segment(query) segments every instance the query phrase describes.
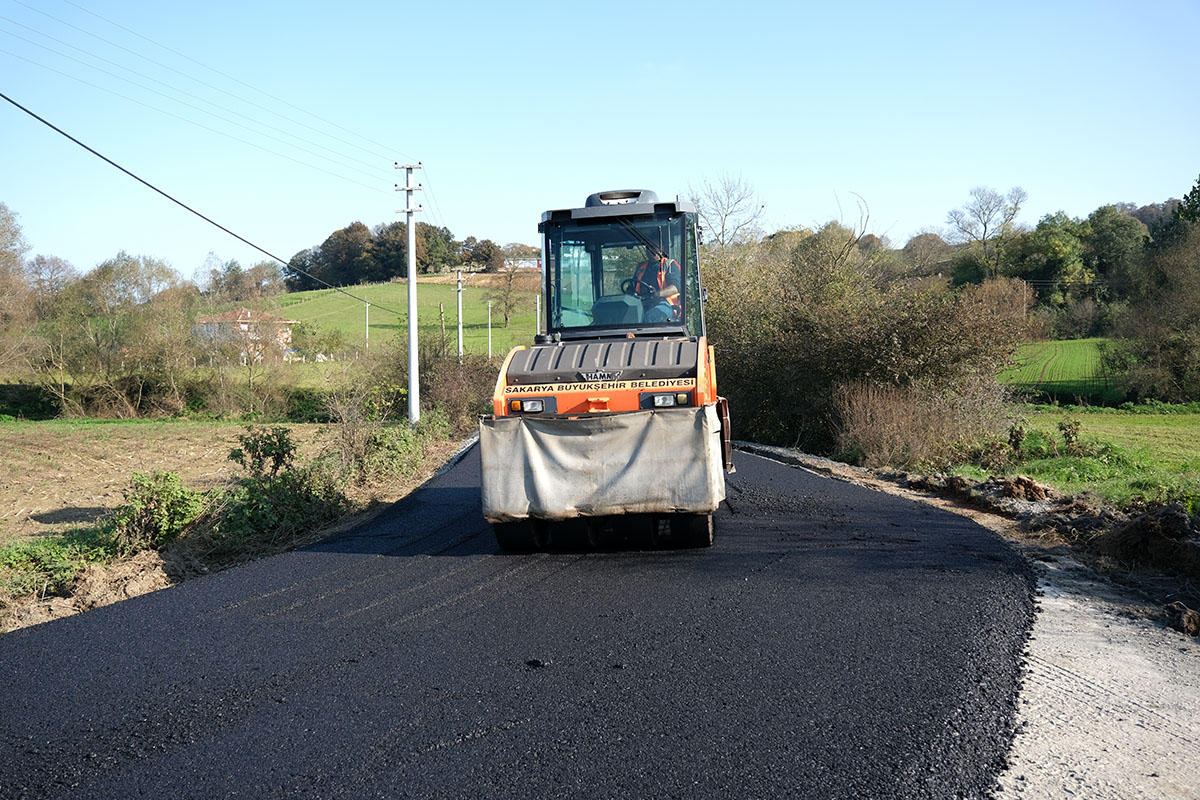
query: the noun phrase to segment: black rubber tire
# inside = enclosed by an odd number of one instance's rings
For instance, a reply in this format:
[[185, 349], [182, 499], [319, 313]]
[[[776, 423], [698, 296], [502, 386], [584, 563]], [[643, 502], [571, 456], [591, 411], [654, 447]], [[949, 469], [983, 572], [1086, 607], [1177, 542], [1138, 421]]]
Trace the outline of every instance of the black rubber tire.
[[534, 550], [537, 544], [534, 528], [530, 520], [512, 522], [494, 523], [493, 530], [498, 544], [502, 550], [510, 552], [526, 552]]
[[691, 548], [703, 548], [712, 546], [714, 539], [714, 531], [713, 518], [711, 514], [677, 514], [671, 521], [672, 538], [681, 546]]

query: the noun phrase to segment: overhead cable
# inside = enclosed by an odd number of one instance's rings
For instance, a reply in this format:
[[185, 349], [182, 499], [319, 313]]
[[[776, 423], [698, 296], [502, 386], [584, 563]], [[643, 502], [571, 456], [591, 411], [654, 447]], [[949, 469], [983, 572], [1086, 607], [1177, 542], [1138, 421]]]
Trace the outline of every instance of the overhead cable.
[[27, 57], [2, 48], [0, 48], [0, 53], [5, 53], [39, 67], [100, 90], [200, 128], [315, 170], [375, 192], [386, 193], [383, 189], [359, 181], [271, 149], [256, 143], [157, 107], [116, 91], [43, 64]]
[[[177, 74], [291, 122], [338, 140], [383, 159], [389, 159], [388, 155], [372, 151], [360, 145], [335, 137], [299, 120], [294, 119], [177, 69], [71, 23], [21, 0], [12, 1], [59, 23]], [[110, 20], [77, 4], [64, 1], [105, 22], [239, 84], [334, 127], [350, 133], [363, 140], [390, 151], [391, 148], [352, 131], [338, 124], [272, 95], [243, 81]]]
[[[355, 157], [342, 154], [322, 144], [300, 136], [286, 129], [255, 119], [248, 115], [173, 85], [87, 50], [44, 33], [0, 14], [0, 19], [34, 32], [38, 35], [173, 91], [253, 123], [289, 136], [297, 140], [329, 152], [340, 158], [344, 158], [383, 174], [385, 169]], [[137, 82], [40, 43], [8, 31], [0, 31], [9, 36], [76, 63], [216, 118], [251, 131], [315, 156], [327, 159], [343, 167], [367, 175], [368, 173], [349, 164], [340, 163], [328, 155], [300, 147], [290, 142], [220, 116], [211, 111]]]
[[[0, 99], [4, 100], [95, 156], [182, 208], [252, 248], [285, 266], [289, 269], [356, 300], [376, 307], [386, 312], [400, 316], [401, 312], [357, 296], [341, 287], [335, 286], [312, 274], [292, 266], [286, 261], [175, 198], [99, 152], [6, 95], [0, 91]], [[416, 279], [411, 274], [408, 279]]]

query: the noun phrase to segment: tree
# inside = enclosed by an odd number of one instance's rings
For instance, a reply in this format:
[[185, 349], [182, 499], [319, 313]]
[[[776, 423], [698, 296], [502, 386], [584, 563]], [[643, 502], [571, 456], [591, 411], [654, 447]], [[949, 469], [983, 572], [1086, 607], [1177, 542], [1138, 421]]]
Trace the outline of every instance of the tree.
[[320, 288], [327, 279], [324, 274], [325, 270], [319, 247], [312, 247], [297, 253], [290, 259], [284, 270], [284, 284], [288, 290], [294, 292], [311, 290]]
[[1176, 204], [1171, 213], [1169, 218], [1151, 229], [1153, 236], [1152, 249], [1158, 250], [1172, 247], [1178, 239], [1186, 237], [1190, 229], [1200, 224], [1200, 177], [1196, 183], [1183, 199]]
[[1133, 204], [1121, 203], [1117, 204], [1118, 209], [1145, 224], [1152, 235], [1164, 224], [1170, 221], [1180, 202], [1178, 198], [1171, 198], [1161, 203], [1153, 203], [1138, 207]]
[[504, 267], [504, 257], [502, 248], [493, 241], [489, 239], [478, 241], [471, 237], [463, 242], [462, 252], [464, 261], [486, 272], [498, 272]]
[[920, 276], [931, 275], [944, 269], [950, 259], [951, 247], [937, 231], [924, 230], [910, 238], [901, 251], [912, 275]]
[[372, 241], [374, 269], [370, 279], [374, 281], [384, 281], [396, 278], [406, 278], [408, 273], [407, 256], [407, 225], [403, 222], [396, 221], [389, 223], [376, 225], [372, 230]]
[[78, 277], [78, 272], [72, 264], [57, 256], [47, 256], [39, 254], [26, 262], [25, 269], [34, 298], [35, 309], [39, 317], [44, 316], [54, 297], [68, 285], [70, 281]]
[[418, 241], [417, 263], [419, 271], [423, 273], [438, 273], [459, 263], [460, 245], [454, 239], [449, 229], [432, 225], [427, 223], [417, 222], [416, 227], [416, 237]]
[[495, 304], [503, 316], [505, 328], [509, 327], [512, 313], [516, 310], [524, 296], [522, 292], [518, 292], [515, 279], [518, 273], [515, 267], [505, 266], [499, 270], [502, 276], [499, 286], [486, 293], [484, 299]]
[[541, 252], [540, 248], [520, 243], [513, 242], [505, 245], [501, 249], [501, 253], [505, 266], [511, 266], [518, 262], [524, 261], [526, 262], [540, 260]]
[[1141, 221], [1122, 212], [1114, 205], [1106, 205], [1095, 210], [1088, 218], [1088, 233], [1085, 239], [1085, 258], [1090, 269], [1107, 281], [1111, 293], [1117, 297], [1125, 297], [1132, 287], [1132, 280], [1149, 234], [1147, 226]]
[[280, 293], [283, 288], [283, 275], [279, 265], [273, 260], [263, 260], [253, 265], [247, 272], [247, 288], [250, 293], [251, 297], [267, 297]]
[[162, 261], [142, 256], [131, 256], [123, 251], [63, 288], [54, 298], [39, 328], [40, 344], [31, 354], [30, 363], [45, 388], [55, 395], [66, 413], [97, 413], [128, 417], [135, 416], [151, 405], [177, 411], [181, 406], [180, 376], [185, 367], [191, 366], [190, 315], [199, 294]]
[[1140, 285], [1140, 292], [1117, 326], [1117, 338], [1105, 356], [1106, 367], [1116, 374], [1124, 376], [1121, 380], [1127, 392], [1136, 397], [1178, 402], [1194, 401], [1200, 398], [1200, 268], [1200, 224], [1184, 224], [1165, 244], [1148, 252], [1146, 268], [1147, 278]]
[[32, 292], [23, 265], [23, 257], [28, 248], [15, 215], [4, 204], [0, 202], [0, 364], [4, 363], [15, 354], [25, 332], [33, 323]]
[[723, 249], [732, 245], [745, 242], [758, 236], [765, 206], [761, 203], [752, 184], [740, 177], [723, 174], [714, 183], [705, 178], [698, 192], [689, 186], [689, 195], [696, 206], [702, 228], [710, 235], [709, 243]]
[[291, 345], [302, 357], [315, 359], [322, 357], [332, 358], [336, 353], [346, 349], [348, 343], [345, 333], [339, 328], [328, 327], [310, 322], [300, 322], [291, 327]]
[[274, 261], [260, 261], [248, 269], [244, 269], [235, 259], [223, 263], [211, 252], [205, 263], [207, 273], [204, 279], [205, 293], [218, 300], [232, 302], [244, 302], [272, 295], [280, 291], [284, 284], [283, 273]]
[[1000, 274], [1004, 253], [1004, 246], [1009, 238], [1018, 231], [1015, 221], [1021, 206], [1027, 198], [1025, 191], [1019, 187], [1012, 188], [1006, 196], [989, 187], [978, 186], [970, 191], [970, 200], [961, 208], [950, 211], [946, 219], [951, 228], [951, 240], [977, 247], [980, 252], [981, 261], [990, 277]]
[[345, 227], [334, 232], [320, 245], [320, 256], [326, 281], [335, 286], [355, 285], [362, 282], [375, 272], [372, 250], [372, 239], [370, 230], [361, 222], [356, 221]]
[[1173, 214], [1174, 219], [1189, 223], [1193, 223], [1200, 222], [1200, 179], [1199, 177], [1191, 189], [1185, 196]]
[[1081, 297], [1093, 292], [1096, 275], [1085, 263], [1085, 239], [1092, 233], [1087, 222], [1071, 218], [1060, 211], [1043, 217], [1033, 231], [1023, 235], [1013, 249], [1010, 275], [1034, 282], [1039, 287], [1043, 304], [1062, 307], [1071, 299]]

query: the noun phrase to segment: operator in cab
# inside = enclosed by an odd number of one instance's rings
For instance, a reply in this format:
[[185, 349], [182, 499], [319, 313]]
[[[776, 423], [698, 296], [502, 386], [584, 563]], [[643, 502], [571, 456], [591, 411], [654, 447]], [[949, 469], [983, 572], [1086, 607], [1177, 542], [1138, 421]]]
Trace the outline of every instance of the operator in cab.
[[639, 263], [629, 284], [629, 293], [638, 296], [643, 302], [645, 309], [644, 320], [648, 323], [676, 322], [682, 319], [681, 291], [682, 279], [681, 267], [678, 262], [665, 256], [648, 253], [647, 260]]

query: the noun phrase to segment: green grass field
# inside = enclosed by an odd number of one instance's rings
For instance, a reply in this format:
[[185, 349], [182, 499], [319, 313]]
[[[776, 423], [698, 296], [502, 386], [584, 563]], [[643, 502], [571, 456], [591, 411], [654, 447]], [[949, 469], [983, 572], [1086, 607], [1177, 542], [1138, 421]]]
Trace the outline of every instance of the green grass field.
[[1000, 381], [1018, 391], [1066, 400], [1080, 399], [1092, 402], [1109, 404], [1119, 402], [1122, 398], [1104, 371], [1101, 359], [1101, 348], [1106, 339], [1088, 339], [1038, 342], [1021, 345], [1016, 354], [1017, 366], [1002, 372]]
[[1191, 406], [1172, 407], [1162, 413], [1148, 413], [1144, 406], [1131, 410], [1091, 408], [1081, 409], [1027, 406], [1025, 416], [1028, 428], [1046, 438], [1061, 441], [1058, 424], [1068, 419], [1080, 422], [1080, 437], [1089, 453], [1079, 457], [1046, 457], [1022, 462], [1010, 471], [1028, 475], [1068, 494], [1090, 491], [1119, 506], [1136, 507], [1148, 502], [1182, 502], [1193, 514], [1200, 510], [1200, 414]]
[[[402, 282], [347, 287], [348, 292], [372, 304], [368, 313], [363, 302], [331, 289], [292, 293], [275, 298], [278, 306], [275, 312], [287, 318], [342, 330], [353, 345], [360, 346], [367, 340], [367, 323], [369, 318], [369, 343], [381, 344], [407, 332], [407, 285]], [[440, 343], [442, 334], [439, 303], [444, 310], [446, 345], [453, 352], [457, 342], [457, 302], [455, 284], [418, 282], [418, 328], [422, 344], [428, 346]], [[521, 291], [521, 302], [506, 330], [500, 310], [494, 307], [492, 313], [492, 355], [501, 356], [517, 344], [530, 344], [535, 333], [535, 295]], [[487, 289], [471, 286], [468, 281], [463, 293], [464, 350], [469, 353], [488, 354], [488, 316]]]

